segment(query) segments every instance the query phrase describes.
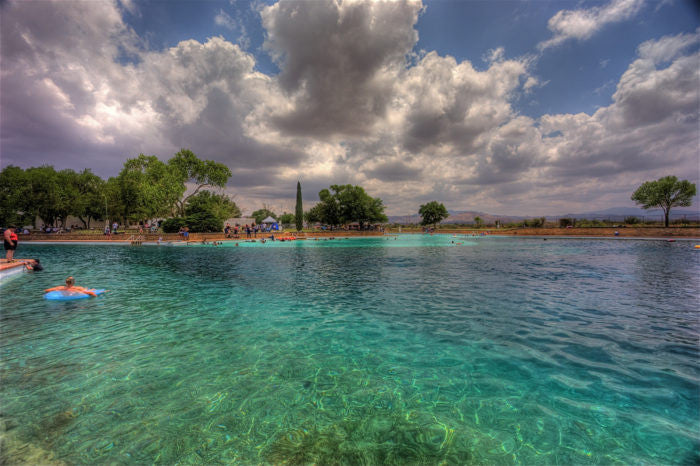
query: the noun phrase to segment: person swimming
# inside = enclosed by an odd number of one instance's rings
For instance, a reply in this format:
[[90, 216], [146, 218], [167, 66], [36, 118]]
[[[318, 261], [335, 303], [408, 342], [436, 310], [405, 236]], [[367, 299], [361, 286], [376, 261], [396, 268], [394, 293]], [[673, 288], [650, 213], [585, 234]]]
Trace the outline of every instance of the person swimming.
[[79, 292], [95, 297], [97, 296], [93, 289], [88, 289], [84, 287], [75, 286], [75, 279], [70, 275], [66, 280], [66, 286], [59, 286], [51, 288], [44, 290], [45, 294], [52, 291], [64, 291]]

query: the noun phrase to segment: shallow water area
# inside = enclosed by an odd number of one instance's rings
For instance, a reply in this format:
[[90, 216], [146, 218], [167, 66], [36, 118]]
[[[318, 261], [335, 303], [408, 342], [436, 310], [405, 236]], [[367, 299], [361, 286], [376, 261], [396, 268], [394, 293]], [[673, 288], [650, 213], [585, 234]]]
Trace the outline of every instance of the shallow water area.
[[[698, 323], [700, 255], [691, 242], [620, 241], [404, 235], [370, 238], [254, 243], [149, 247], [65, 245], [22, 245], [17, 255], [40, 258], [45, 270], [0, 285], [0, 402], [6, 458], [21, 459], [28, 446], [42, 458], [73, 463], [344, 463], [348, 464], [423, 463], [593, 464], [598, 463], [685, 464], [698, 462], [700, 419]], [[73, 302], [43, 301], [42, 290], [61, 283], [72, 274], [80, 285], [110, 289], [103, 297]]]

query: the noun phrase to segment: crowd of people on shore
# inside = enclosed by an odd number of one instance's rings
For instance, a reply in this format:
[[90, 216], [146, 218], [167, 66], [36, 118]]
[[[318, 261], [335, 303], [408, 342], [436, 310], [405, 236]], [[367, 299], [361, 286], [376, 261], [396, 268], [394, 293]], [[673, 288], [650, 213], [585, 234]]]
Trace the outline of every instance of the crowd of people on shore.
[[268, 233], [272, 231], [272, 226], [267, 226], [264, 224], [245, 224], [243, 227], [237, 224], [232, 227], [231, 225], [227, 223], [224, 229], [225, 238], [240, 239], [244, 233], [246, 238], [257, 238], [259, 234]]

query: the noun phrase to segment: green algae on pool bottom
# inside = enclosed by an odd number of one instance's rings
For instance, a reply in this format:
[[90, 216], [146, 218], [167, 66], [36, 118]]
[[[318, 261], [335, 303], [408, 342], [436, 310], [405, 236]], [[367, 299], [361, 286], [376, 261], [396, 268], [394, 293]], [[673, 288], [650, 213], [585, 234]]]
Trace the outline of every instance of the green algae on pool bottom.
[[[380, 464], [405, 463], [689, 463], [698, 458], [697, 325], [694, 308], [698, 262], [684, 248], [636, 241], [623, 244], [571, 241], [539, 243], [491, 238], [466, 248], [444, 248], [453, 238], [432, 238], [405, 248], [378, 247], [379, 239], [341, 248], [313, 247], [275, 249], [27, 247], [23, 252], [41, 257], [47, 271], [3, 286], [0, 334], [2, 419], [12, 444], [47, 452], [45, 456], [72, 463], [204, 463], [232, 462]], [[113, 290], [106, 297], [79, 303], [50, 303], [40, 300], [40, 290], [60, 281], [68, 271], [81, 283]]]

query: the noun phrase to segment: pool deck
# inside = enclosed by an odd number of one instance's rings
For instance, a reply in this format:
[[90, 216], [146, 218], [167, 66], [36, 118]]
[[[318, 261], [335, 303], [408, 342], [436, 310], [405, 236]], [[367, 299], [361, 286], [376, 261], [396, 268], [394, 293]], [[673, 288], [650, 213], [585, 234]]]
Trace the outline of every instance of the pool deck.
[[5, 258], [0, 261], [0, 281], [6, 278], [22, 272], [26, 270], [27, 265], [32, 266], [36, 265], [38, 260], [32, 259], [16, 259], [12, 262], [8, 262]]

